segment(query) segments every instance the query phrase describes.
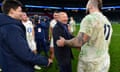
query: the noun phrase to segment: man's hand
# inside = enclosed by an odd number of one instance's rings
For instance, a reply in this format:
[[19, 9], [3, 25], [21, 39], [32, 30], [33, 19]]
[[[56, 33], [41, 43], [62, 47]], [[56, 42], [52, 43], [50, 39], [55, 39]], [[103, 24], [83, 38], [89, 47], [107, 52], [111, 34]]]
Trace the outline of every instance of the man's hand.
[[48, 60], [49, 64], [48, 62], [48, 68], [53, 62], [53, 60], [49, 58]]
[[65, 39], [62, 37], [59, 38], [61, 39], [57, 40], [56, 44], [58, 45], [56, 46], [63, 47], [65, 44]]
[[80, 49], [82, 45], [83, 45], [87, 42], [88, 42], [90, 38], [91, 37], [86, 34], [82, 32], [80, 32], [77, 36], [69, 40], [65, 40], [63, 37], [59, 37], [61, 38], [56, 42], [59, 47], [63, 47], [64, 45], [68, 46], [72, 48], [72, 47]]

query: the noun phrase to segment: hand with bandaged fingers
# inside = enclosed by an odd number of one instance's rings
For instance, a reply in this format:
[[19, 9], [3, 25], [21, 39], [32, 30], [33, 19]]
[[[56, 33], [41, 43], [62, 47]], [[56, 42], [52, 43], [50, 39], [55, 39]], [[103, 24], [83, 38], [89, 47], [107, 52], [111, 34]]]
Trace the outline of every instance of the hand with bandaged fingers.
[[61, 39], [57, 40], [56, 44], [58, 45], [56, 46], [63, 47], [65, 44], [65, 39], [62, 37], [59, 38]]

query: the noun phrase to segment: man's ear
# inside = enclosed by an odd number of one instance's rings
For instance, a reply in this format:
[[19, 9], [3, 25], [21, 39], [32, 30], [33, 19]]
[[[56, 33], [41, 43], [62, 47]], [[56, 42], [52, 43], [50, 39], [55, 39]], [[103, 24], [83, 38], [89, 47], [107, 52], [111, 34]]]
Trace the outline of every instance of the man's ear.
[[11, 8], [9, 12], [11, 14], [13, 14], [15, 10], [12, 8]]

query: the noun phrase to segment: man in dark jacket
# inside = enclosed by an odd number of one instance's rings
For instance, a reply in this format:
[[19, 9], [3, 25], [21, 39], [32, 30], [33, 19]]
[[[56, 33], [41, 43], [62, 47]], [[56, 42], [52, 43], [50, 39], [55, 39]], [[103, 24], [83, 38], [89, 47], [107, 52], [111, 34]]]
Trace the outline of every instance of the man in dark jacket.
[[56, 41], [58, 40], [60, 36], [62, 36], [66, 39], [68, 40], [72, 38], [73, 37], [68, 30], [67, 24], [68, 20], [67, 14], [64, 12], [60, 12], [58, 15], [58, 20], [56, 25], [53, 30], [53, 34], [54, 46], [54, 50], [56, 59], [57, 59], [60, 70], [60, 72], [72, 72], [71, 60], [73, 56], [72, 57], [72, 53], [71, 48], [70, 48], [66, 46], [65, 46], [62, 48], [61, 48], [56, 45]]
[[47, 27], [45, 24], [45, 22], [38, 20], [38, 22], [36, 24], [34, 28], [35, 34], [35, 40], [37, 48], [37, 52], [40, 53], [42, 50], [43, 49], [45, 53], [46, 56], [48, 57], [47, 51], [48, 53], [47, 46], [47, 45], [45, 37], [45, 32], [44, 32]]
[[19, 21], [21, 18], [22, 11], [21, 4], [19, 1], [15, 0], [5, 0], [2, 5], [2, 10], [4, 14], [0, 14], [0, 55], [1, 53], [0, 61], [3, 72], [34, 72], [34, 70], [33, 66], [37, 64], [37, 65], [41, 65], [48, 66], [50, 64], [51, 60], [40, 55], [34, 54], [30, 49], [27, 42], [25, 32], [25, 28], [21, 22]]
[[49, 19], [46, 15], [43, 19], [44, 24], [45, 22], [46, 28], [44, 29], [45, 37], [45, 38], [48, 43], [49, 39], [49, 25], [50, 27], [49, 23]]

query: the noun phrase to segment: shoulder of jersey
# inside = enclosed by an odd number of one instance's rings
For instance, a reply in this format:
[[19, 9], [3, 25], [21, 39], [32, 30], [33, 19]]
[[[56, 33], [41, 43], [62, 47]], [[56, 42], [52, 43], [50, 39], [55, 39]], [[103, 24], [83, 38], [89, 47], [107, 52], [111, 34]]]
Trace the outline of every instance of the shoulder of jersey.
[[87, 15], [83, 18], [86, 20], [92, 19], [94, 17], [90, 14], [88, 15]]

